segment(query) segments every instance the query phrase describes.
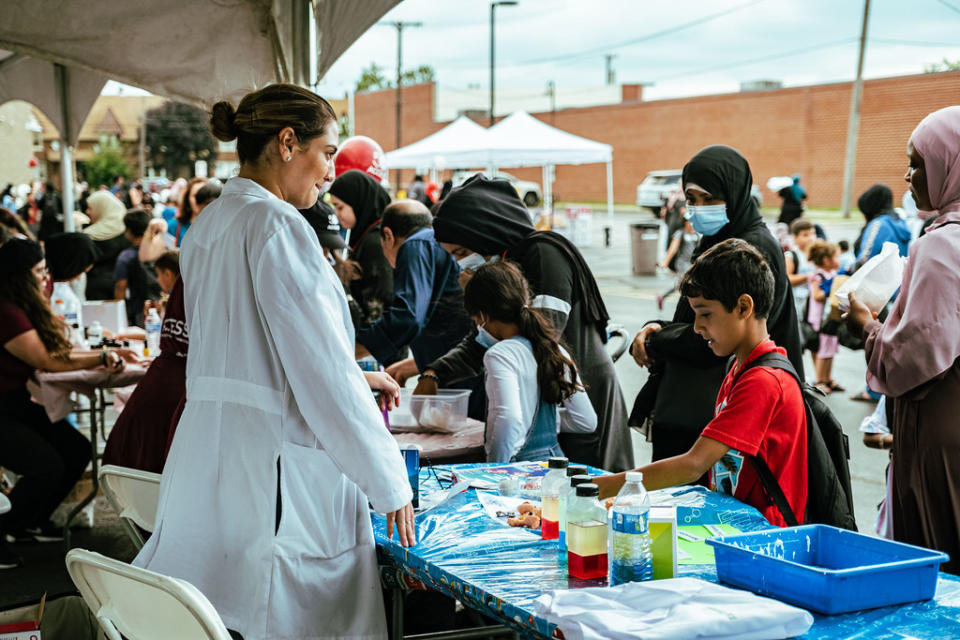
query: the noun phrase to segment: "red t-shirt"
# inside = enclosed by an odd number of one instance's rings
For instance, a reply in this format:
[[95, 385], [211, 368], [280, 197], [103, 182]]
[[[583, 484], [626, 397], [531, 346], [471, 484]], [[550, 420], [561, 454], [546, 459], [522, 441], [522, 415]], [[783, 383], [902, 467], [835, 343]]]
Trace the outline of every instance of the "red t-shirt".
[[[798, 520], [802, 523], [807, 499], [807, 479], [806, 420], [805, 407], [799, 386], [788, 372], [766, 367], [752, 368], [738, 378], [737, 373], [744, 368], [736, 365], [726, 376], [719, 392], [714, 417], [701, 434], [729, 446], [731, 450], [711, 469], [711, 489], [732, 495], [739, 500], [756, 508], [774, 525], [786, 527], [786, 522], [766, 492], [752, 464], [745, 456], [758, 456], [764, 460], [776, 478]], [[758, 345], [747, 358], [745, 365], [771, 350], [786, 356], [786, 351], [769, 340]]]
[[21, 308], [13, 304], [5, 301], [0, 301], [0, 393], [24, 389], [34, 370], [30, 365], [10, 353], [4, 346], [9, 341], [35, 328]]

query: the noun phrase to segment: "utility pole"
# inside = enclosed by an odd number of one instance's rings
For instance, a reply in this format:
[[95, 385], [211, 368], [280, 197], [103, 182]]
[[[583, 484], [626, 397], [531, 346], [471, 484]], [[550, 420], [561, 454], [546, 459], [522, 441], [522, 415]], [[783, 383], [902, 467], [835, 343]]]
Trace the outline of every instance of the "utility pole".
[[548, 81], [546, 90], [545, 95], [549, 96], [550, 100], [550, 108], [552, 116], [555, 112], [556, 108], [556, 83], [552, 80]]
[[497, 6], [515, 6], [519, 4], [517, 0], [498, 0], [490, 3], [490, 67], [489, 126], [494, 126], [495, 94], [495, 10]]
[[[391, 26], [397, 29], [397, 64], [395, 98], [395, 148], [399, 149], [402, 145], [402, 49], [403, 29], [407, 27], [419, 27], [423, 26], [423, 22], [411, 22], [396, 21], [392, 22], [381, 22], [380, 24], [384, 26]], [[400, 187], [400, 169], [395, 169], [395, 193]]]
[[615, 76], [616, 76], [613, 66], [613, 60], [618, 57], [617, 54], [605, 54], [606, 84], [608, 86], [612, 86], [616, 84]]
[[856, 156], [860, 119], [860, 113], [862, 98], [862, 75], [864, 63], [868, 24], [870, 0], [865, 0], [859, 49], [856, 77], [853, 84], [848, 127], [842, 198], [842, 206], [844, 219], [850, 217], [852, 193], [856, 166]]
[[146, 119], [146, 115], [145, 113], [141, 116], [141, 120], [139, 136], [139, 144], [138, 155], [140, 175], [142, 181], [145, 177], [145, 157]]

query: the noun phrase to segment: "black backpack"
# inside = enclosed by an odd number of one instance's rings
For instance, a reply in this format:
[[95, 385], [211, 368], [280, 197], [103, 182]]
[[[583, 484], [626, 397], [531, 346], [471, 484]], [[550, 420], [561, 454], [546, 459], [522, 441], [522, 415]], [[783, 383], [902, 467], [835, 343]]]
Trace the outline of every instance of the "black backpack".
[[[754, 367], [763, 366], [782, 370], [789, 373], [800, 386], [805, 405], [807, 420], [807, 454], [808, 494], [804, 524], [825, 524], [856, 531], [849, 466], [849, 441], [841, 426], [823, 399], [823, 394], [800, 379], [790, 361], [784, 355], [770, 351], [748, 364], [739, 375]], [[767, 494], [778, 508], [788, 526], [795, 526], [799, 523], [774, 475], [764, 460], [758, 457], [750, 457]]]

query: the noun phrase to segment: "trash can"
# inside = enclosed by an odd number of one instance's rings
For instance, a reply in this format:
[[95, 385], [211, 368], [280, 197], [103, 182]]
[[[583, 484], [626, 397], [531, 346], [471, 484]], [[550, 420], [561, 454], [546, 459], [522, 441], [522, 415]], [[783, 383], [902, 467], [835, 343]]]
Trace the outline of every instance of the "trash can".
[[660, 229], [659, 223], [636, 223], [631, 225], [631, 237], [632, 271], [633, 275], [656, 275]]

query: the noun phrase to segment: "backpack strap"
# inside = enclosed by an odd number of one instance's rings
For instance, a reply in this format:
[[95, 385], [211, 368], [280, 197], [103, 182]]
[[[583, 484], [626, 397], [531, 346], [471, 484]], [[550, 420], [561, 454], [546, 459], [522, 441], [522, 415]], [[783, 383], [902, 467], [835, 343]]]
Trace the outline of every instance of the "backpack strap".
[[[788, 526], [797, 526], [799, 522], [776, 478], [765, 461], [760, 456], [750, 456], [749, 458], [761, 481], [767, 494], [777, 507]], [[757, 367], [764, 366], [784, 371], [790, 374], [796, 381], [803, 396], [803, 385], [797, 373], [788, 358], [776, 352], [769, 352], [760, 356], [748, 364], [738, 373], [738, 377], [750, 369]], [[808, 428], [812, 426], [812, 414], [804, 399], [804, 405]], [[731, 358], [728, 364], [728, 371], [734, 364], [735, 358]]]

